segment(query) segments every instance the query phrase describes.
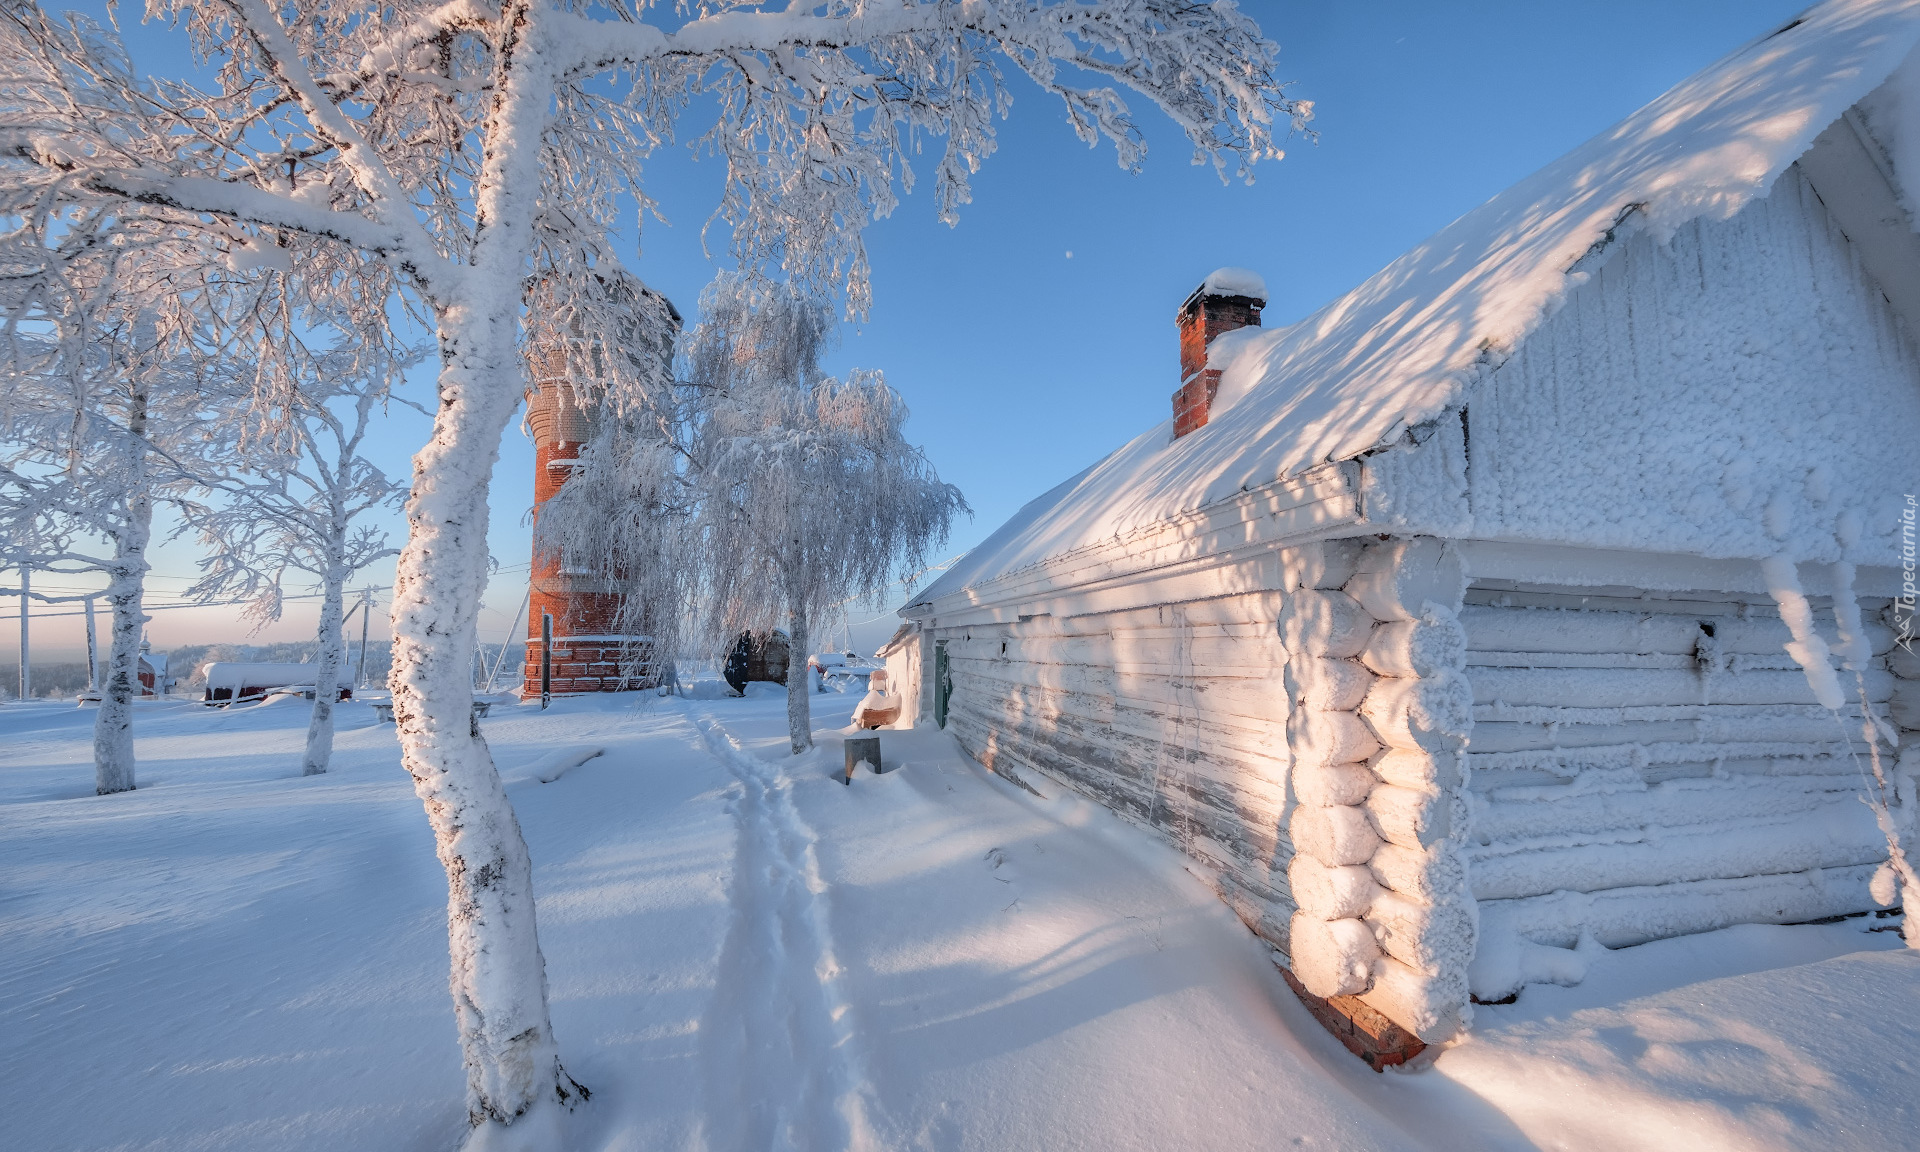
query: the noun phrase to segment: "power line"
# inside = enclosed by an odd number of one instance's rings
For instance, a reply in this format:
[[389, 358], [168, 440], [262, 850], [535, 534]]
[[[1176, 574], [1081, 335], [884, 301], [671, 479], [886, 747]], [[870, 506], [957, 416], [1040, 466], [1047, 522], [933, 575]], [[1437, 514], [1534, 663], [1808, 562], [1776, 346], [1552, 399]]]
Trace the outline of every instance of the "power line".
[[[252, 603], [252, 598], [200, 603], [174, 603], [148, 604], [143, 601], [142, 611], [233, 606]], [[29, 618], [33, 620], [82, 616], [86, 615], [85, 611], [69, 612], [32, 613]], [[282, 597], [282, 601], [321, 599], [324, 594], [315, 593]], [[20, 595], [18, 589], [0, 589], [0, 597]], [[19, 614], [9, 616], [0, 616], [0, 622], [20, 620]]]

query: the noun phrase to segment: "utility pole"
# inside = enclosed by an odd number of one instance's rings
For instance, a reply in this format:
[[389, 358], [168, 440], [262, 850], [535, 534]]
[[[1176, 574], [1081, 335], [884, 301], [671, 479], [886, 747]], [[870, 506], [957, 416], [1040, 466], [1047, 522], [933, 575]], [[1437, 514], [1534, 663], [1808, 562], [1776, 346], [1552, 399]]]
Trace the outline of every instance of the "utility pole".
[[372, 600], [372, 586], [363, 587], [362, 598], [362, 633], [359, 654], [359, 667], [356, 674], [356, 688], [362, 687], [366, 680], [367, 639]]
[[20, 604], [19, 681], [19, 697], [23, 702], [30, 699], [31, 682], [29, 644], [30, 569], [22, 565], [21, 574]]

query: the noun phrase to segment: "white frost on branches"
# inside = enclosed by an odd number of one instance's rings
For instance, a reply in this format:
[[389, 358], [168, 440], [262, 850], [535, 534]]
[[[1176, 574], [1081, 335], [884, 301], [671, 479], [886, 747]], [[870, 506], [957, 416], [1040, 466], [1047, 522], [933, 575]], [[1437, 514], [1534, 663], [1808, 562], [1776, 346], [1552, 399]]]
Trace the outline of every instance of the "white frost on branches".
[[663, 420], [603, 420], [561, 492], [545, 505], [539, 527], [542, 547], [557, 549], [570, 570], [597, 570], [625, 586], [628, 618], [660, 644], [680, 635], [678, 620], [691, 617], [695, 641], [713, 654], [723, 652], [743, 630], [764, 633], [783, 625], [789, 637], [788, 702], [791, 747], [797, 754], [812, 745], [806, 654], [813, 625], [834, 605], [879, 592], [900, 575], [925, 568], [931, 552], [945, 542], [953, 515], [969, 510], [957, 489], [940, 481], [922, 452], [904, 438], [907, 407], [878, 372], [855, 371], [844, 381], [824, 375], [820, 362], [834, 329], [832, 310], [824, 300], [733, 273], [719, 277], [701, 297], [702, 323], [686, 337], [679, 405]]
[[73, 208], [20, 223], [0, 240], [0, 478], [0, 565], [105, 577], [112, 631], [94, 734], [96, 791], [104, 795], [136, 787], [131, 702], [140, 692], [137, 675], [143, 624], [142, 599], [155, 502], [181, 489], [186, 471], [208, 444], [206, 359], [203, 354], [195, 253], [179, 230], [137, 212], [115, 215], [97, 209]]
[[192, 528], [208, 551], [201, 563], [203, 574], [187, 594], [205, 600], [241, 595], [252, 599], [242, 615], [257, 628], [280, 618], [286, 578], [304, 579], [321, 593], [313, 706], [302, 767], [303, 775], [323, 774], [329, 764], [334, 732], [333, 711], [348, 655], [342, 630], [345, 586], [361, 569], [396, 553], [383, 529], [360, 521], [369, 513], [396, 507], [405, 491], [364, 454], [367, 432], [384, 410], [403, 363], [380, 348], [366, 349], [345, 333], [317, 349], [310, 344], [315, 335], [288, 330], [271, 343], [274, 354], [259, 361], [246, 393], [227, 398], [230, 408], [246, 412], [216, 451], [196, 468], [193, 498], [180, 501], [184, 527]]
[[185, 33], [214, 81], [139, 82], [113, 34], [78, 16], [56, 22], [34, 3], [0, 4], [0, 212], [41, 220], [76, 204], [154, 213], [205, 235], [236, 271], [295, 267], [318, 303], [376, 332], [403, 306], [435, 330], [441, 365], [433, 436], [417, 455], [393, 603], [395, 712], [406, 765], [432, 821], [449, 879], [452, 982], [478, 1142], [539, 1106], [543, 1116], [576, 1098], [550, 1030], [527, 852], [487, 748], [470, 724], [467, 667], [485, 573], [490, 468], [526, 381], [522, 347], [616, 345], [627, 316], [589, 301], [565, 319], [527, 306], [530, 285], [577, 286], [619, 270], [611, 245], [625, 195], [646, 206], [641, 161], [695, 116], [713, 116], [698, 139], [728, 167], [717, 218], [731, 225], [732, 250], [750, 271], [776, 263], [794, 284], [841, 287], [855, 311], [868, 299], [862, 228], [913, 182], [909, 164], [930, 136], [948, 137], [934, 171], [937, 208], [949, 219], [993, 143], [992, 121], [1008, 109], [1007, 63], [1063, 102], [1081, 138], [1113, 140], [1122, 165], [1136, 165], [1144, 148], [1118, 88], [1148, 96], [1222, 172], [1246, 172], [1308, 118], [1308, 106], [1284, 97], [1274, 75], [1276, 47], [1228, 0], [970, 0], [683, 4], [667, 10], [618, 0], [399, 0], [376, 7], [309, 0], [149, 0], [147, 17]]

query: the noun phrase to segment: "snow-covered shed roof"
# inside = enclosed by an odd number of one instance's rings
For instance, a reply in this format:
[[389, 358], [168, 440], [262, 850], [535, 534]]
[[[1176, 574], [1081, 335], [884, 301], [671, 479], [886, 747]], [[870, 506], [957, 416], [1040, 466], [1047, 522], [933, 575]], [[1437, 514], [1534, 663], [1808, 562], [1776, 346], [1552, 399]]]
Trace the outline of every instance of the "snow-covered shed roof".
[[[1459, 405], [1474, 374], [1505, 357], [1585, 277], [1580, 258], [1602, 246], [1626, 217], [1662, 236], [1699, 217], [1726, 219], [1767, 189], [1828, 127], [1892, 75], [1920, 42], [1920, 0], [1830, 0], [1691, 77], [1621, 122], [1449, 225], [1350, 292], [1294, 326], [1231, 332], [1214, 341], [1210, 364], [1225, 371], [1207, 425], [1175, 441], [1164, 421], [1086, 470], [1036, 498], [914, 600], [919, 604], [1222, 501], [1326, 462], [1352, 459]], [[1900, 141], [1885, 141], [1897, 167], [1920, 166], [1920, 124], [1906, 124]]]
[[[244, 688], [262, 689], [285, 687], [311, 686], [316, 682], [318, 663], [262, 662], [222, 662], [206, 664], [202, 670], [209, 691], [224, 688], [237, 690]], [[347, 672], [352, 667], [350, 658]]]

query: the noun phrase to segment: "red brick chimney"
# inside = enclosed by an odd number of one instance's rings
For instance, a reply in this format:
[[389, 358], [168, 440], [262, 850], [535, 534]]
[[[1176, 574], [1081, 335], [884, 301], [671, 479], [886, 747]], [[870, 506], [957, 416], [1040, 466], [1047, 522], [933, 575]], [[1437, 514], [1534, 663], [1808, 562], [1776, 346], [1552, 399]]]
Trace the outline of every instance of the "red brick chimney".
[[1221, 373], [1207, 368], [1208, 350], [1217, 336], [1248, 326], [1259, 326], [1267, 295], [1262, 277], [1245, 269], [1228, 267], [1215, 270], [1189, 296], [1178, 312], [1181, 369], [1181, 386], [1172, 396], [1175, 440], [1207, 423]]

